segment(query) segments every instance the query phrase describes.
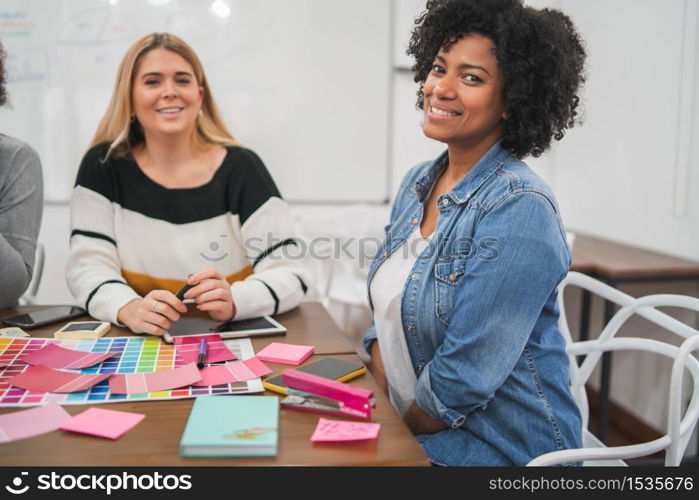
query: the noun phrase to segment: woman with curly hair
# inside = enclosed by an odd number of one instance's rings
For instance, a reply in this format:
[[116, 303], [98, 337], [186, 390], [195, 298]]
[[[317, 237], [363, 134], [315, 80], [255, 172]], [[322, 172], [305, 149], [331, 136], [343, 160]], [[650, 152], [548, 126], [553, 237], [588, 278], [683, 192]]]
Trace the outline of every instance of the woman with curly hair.
[[[40, 159], [35, 151], [27, 144], [15, 138], [0, 133], [0, 309], [14, 306], [27, 288], [33, 275], [37, 240], [41, 222], [43, 206], [43, 183]], [[7, 97], [5, 86], [5, 52], [0, 44], [0, 107], [6, 103]]]
[[[433, 463], [440, 465], [523, 465], [542, 453], [581, 446], [581, 419], [568, 385], [568, 360], [562, 335], [558, 329], [557, 286], [568, 271], [571, 259], [555, 198], [550, 188], [521, 160], [528, 155], [539, 156], [575, 122], [585, 53], [571, 20], [559, 11], [526, 7], [518, 0], [430, 0], [417, 20], [407, 52], [415, 57], [415, 80], [419, 83], [418, 106], [424, 110], [424, 135], [445, 143], [448, 149], [435, 160], [418, 165], [406, 174], [394, 202], [384, 242], [369, 271], [368, 283], [374, 323], [365, 337], [365, 346], [372, 356], [371, 369]], [[424, 239], [425, 249], [415, 256], [409, 253]]]

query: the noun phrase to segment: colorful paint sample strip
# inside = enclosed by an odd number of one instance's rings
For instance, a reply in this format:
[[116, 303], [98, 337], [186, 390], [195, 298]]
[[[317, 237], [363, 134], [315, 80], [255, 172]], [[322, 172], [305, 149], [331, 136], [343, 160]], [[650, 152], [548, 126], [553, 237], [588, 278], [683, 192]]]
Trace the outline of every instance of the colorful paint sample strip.
[[66, 421], [70, 419], [71, 415], [65, 411], [62, 407], [54, 403], [50, 403], [46, 405], [12, 413], [0, 415], [0, 442], [7, 442], [14, 441], [39, 435], [56, 430]]
[[[205, 360], [206, 364], [235, 360], [236, 356], [230, 350], [223, 341], [219, 340], [220, 341], [208, 341], [207, 354]], [[185, 343], [176, 345], [177, 354], [183, 362], [182, 364], [196, 363], [198, 354], [199, 344], [189, 343]]]
[[82, 391], [87, 389], [110, 377], [112, 374], [87, 374], [63, 372], [41, 365], [29, 367], [26, 371], [10, 379], [9, 383], [13, 386], [32, 391], [59, 393], [68, 393]]
[[222, 365], [207, 367], [200, 370], [201, 376], [201, 380], [193, 384], [193, 386], [211, 386], [245, 381], [260, 377], [271, 373], [271, 370], [258, 359], [254, 357], [244, 361], [229, 363]]
[[111, 378], [109, 384], [110, 392], [114, 394], [137, 394], [164, 391], [192, 385], [201, 379], [201, 375], [195, 364], [188, 364], [181, 367], [171, 370], [149, 373], [138, 373], [123, 375], [116, 375]]
[[115, 352], [98, 353], [79, 351], [64, 348], [54, 343], [51, 343], [20, 358], [23, 362], [33, 365], [41, 365], [56, 369], [80, 369], [92, 366], [105, 360], [115, 355]]

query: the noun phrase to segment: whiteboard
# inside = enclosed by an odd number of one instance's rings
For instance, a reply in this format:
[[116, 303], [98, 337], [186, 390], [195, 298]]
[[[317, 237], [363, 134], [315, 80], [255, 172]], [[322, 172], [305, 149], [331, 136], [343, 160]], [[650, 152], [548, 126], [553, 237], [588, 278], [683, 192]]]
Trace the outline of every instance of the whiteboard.
[[391, 71], [390, 0], [0, 0], [0, 38], [8, 54], [7, 80], [11, 106], [0, 110], [0, 132], [25, 140], [38, 150], [44, 166], [46, 200], [61, 201], [69, 198], [77, 167], [108, 104], [118, 64], [128, 47], [139, 37], [153, 31], [169, 31], [181, 37], [195, 49], [203, 63], [214, 95], [233, 136], [262, 156], [285, 198], [294, 201], [384, 201], [389, 190], [387, 172]]

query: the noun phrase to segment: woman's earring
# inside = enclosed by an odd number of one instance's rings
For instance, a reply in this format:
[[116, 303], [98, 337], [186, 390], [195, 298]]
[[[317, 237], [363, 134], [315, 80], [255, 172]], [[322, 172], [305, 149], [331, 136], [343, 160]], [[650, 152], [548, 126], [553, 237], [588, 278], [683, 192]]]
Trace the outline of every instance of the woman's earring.
[[506, 121], [507, 120], [509, 119], [509, 114], [507, 112], [503, 112], [502, 117], [502, 119]]

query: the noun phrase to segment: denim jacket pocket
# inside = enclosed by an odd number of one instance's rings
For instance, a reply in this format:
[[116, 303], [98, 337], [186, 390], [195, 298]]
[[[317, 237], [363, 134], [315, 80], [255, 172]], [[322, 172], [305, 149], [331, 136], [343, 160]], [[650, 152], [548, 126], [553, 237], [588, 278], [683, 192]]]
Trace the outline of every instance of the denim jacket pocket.
[[438, 260], [435, 265], [435, 288], [436, 312], [437, 316], [445, 325], [449, 326], [449, 321], [454, 303], [457, 285], [465, 271], [467, 258], [453, 257], [448, 258]]

